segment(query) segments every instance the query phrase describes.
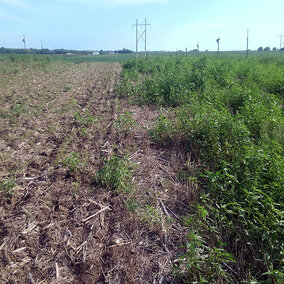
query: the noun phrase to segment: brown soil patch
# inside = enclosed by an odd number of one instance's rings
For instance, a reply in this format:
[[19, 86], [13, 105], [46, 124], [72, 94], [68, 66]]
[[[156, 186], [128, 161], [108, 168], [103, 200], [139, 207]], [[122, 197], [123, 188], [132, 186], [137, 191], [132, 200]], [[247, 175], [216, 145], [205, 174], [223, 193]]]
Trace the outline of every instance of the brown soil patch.
[[[181, 250], [180, 246], [185, 242], [186, 228], [182, 225], [181, 216], [188, 212], [187, 205], [193, 196], [194, 190], [180, 182], [174, 169], [188, 158], [178, 149], [164, 152], [151, 144], [147, 130], [158, 115], [158, 110], [130, 105], [125, 101], [117, 99], [114, 92], [114, 84], [118, 80], [121, 69], [119, 63], [111, 64], [96, 63], [88, 64], [73, 64], [53, 63], [49, 70], [26, 68], [15, 75], [0, 74], [3, 87], [0, 91], [1, 106], [0, 139], [0, 206], [0, 283], [174, 283], [175, 279], [172, 273], [173, 264]], [[132, 163], [136, 166], [133, 175], [134, 192], [130, 196], [125, 193], [118, 193], [94, 183], [93, 178], [105, 159], [109, 159], [114, 154], [127, 155]], [[115, 122], [125, 111], [129, 111], [137, 124], [126, 136], [115, 129]], [[137, 204], [137, 209], [131, 210], [128, 205], [133, 198]], [[9, 194], [9, 186], [11, 186], [13, 194]]]

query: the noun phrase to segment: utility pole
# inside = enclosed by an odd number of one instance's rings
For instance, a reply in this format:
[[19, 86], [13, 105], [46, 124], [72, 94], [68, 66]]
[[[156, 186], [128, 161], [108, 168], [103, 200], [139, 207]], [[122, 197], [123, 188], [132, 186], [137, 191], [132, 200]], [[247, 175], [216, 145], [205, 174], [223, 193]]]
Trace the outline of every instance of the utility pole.
[[187, 57], [187, 51], [188, 51], [187, 47], [185, 48], [186, 54], [186, 59]]
[[25, 35], [23, 35], [23, 40], [22, 41], [24, 44], [24, 49], [26, 52], [26, 42]]
[[280, 39], [280, 50], [282, 47], [282, 38], [284, 37], [282, 33], [282, 31], [280, 37], [279, 35]]
[[145, 50], [144, 55], [146, 59], [146, 55], [147, 43], [147, 21], [145, 17], [145, 24], [144, 28], [145, 34], [145, 38], [144, 42], [145, 44], [144, 48]]
[[[144, 40], [144, 55], [146, 58], [147, 44], [147, 27], [152, 25], [148, 24], [147, 25], [147, 20], [145, 17], [145, 22], [141, 24], [138, 23], [138, 19], [136, 19], [136, 24], [131, 26], [135, 26], [136, 28], [136, 58], [138, 58], [138, 48], [139, 40], [142, 39]], [[142, 28], [144, 28], [143, 32], [139, 35], [138, 27], [140, 26]]]
[[138, 58], [138, 19], [136, 19], [136, 58]]
[[199, 48], [199, 42], [197, 42], [197, 44], [198, 56], [199, 56], [200, 49]]
[[43, 49], [43, 44], [41, 39], [41, 49]]
[[247, 45], [246, 52], [246, 56], [248, 59], [248, 55], [249, 49], [248, 50], [249, 44], [249, 29], [247, 29]]
[[218, 46], [217, 49], [217, 55], [219, 55], [219, 50], [220, 42], [220, 38], [219, 36], [216, 40]]

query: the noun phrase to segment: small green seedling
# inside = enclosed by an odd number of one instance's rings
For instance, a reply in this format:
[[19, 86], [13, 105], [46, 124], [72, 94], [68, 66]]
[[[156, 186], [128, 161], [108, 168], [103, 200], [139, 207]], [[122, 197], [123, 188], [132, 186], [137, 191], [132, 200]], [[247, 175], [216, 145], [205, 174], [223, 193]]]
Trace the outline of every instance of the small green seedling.
[[2, 181], [0, 184], [0, 193], [1, 191], [4, 195], [6, 199], [10, 200], [12, 197], [14, 193], [14, 190], [17, 185], [14, 180], [10, 179], [9, 179]]

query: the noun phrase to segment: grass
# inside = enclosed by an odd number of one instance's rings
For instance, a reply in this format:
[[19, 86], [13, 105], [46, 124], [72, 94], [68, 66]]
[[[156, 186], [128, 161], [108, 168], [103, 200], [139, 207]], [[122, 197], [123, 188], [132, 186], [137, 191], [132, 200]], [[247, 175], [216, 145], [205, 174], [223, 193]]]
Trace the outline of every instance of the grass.
[[70, 173], [75, 173], [73, 172], [79, 171], [80, 167], [81, 157], [80, 159], [80, 154], [76, 152], [73, 152], [65, 158], [62, 162], [62, 165], [68, 168], [68, 169]]
[[[280, 283], [283, 279], [283, 249], [284, 153], [284, 119], [283, 115], [284, 103], [284, 56], [276, 55], [247, 58], [235, 56], [176, 58], [149, 58], [145, 60], [126, 61], [123, 65], [124, 69], [121, 82], [116, 88], [120, 97], [127, 98], [141, 105], [156, 105], [165, 107], [171, 115], [161, 115], [150, 131], [151, 140], [160, 146], [168, 148], [180, 143], [192, 153], [196, 164], [201, 162], [202, 168], [195, 177], [202, 191], [196, 203], [207, 211], [206, 217], [200, 217], [197, 209], [188, 224], [189, 232], [189, 245], [183, 258], [187, 260], [187, 270], [180, 273], [181, 277], [191, 283], [212, 283], [220, 278], [238, 281], [248, 281], [253, 278], [262, 283]], [[237, 280], [232, 273], [234, 270], [238, 276]], [[232, 271], [225, 266], [230, 265]]]
[[209, 246], [204, 238], [197, 233], [192, 230], [187, 237], [187, 242], [185, 246], [185, 253], [180, 256], [180, 260], [175, 268], [179, 276], [181, 271], [183, 271], [182, 281], [185, 283], [216, 283], [216, 278], [224, 280], [229, 283], [235, 282], [234, 280], [223, 267], [225, 263], [227, 265], [235, 262], [232, 256], [222, 248], [215, 247], [213, 248]]
[[0, 191], [4, 196], [7, 200], [10, 200], [12, 197], [14, 193], [14, 190], [17, 185], [15, 181], [12, 179], [6, 179], [1, 182], [0, 183]]
[[117, 156], [113, 156], [110, 160], [106, 160], [104, 164], [95, 175], [95, 181], [108, 188], [117, 192], [123, 192], [130, 193], [132, 186], [132, 177], [131, 168], [133, 167], [127, 157], [122, 158]]
[[122, 135], [125, 137], [129, 135], [137, 125], [137, 123], [133, 120], [132, 115], [130, 112], [126, 111], [116, 119], [114, 123], [114, 127], [118, 135]]
[[99, 119], [98, 117], [92, 114], [91, 113], [87, 108], [83, 113], [75, 112], [74, 117], [76, 121], [79, 125], [83, 127], [84, 126], [88, 126], [98, 121]]

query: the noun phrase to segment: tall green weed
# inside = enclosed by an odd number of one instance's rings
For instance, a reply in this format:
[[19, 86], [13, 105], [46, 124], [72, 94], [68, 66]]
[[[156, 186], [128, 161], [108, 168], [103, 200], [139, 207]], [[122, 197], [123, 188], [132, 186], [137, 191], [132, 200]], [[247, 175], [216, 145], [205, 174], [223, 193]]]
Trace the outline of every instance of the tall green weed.
[[[186, 145], [202, 162], [202, 169], [197, 177], [203, 193], [200, 197], [200, 204], [208, 213], [208, 217], [202, 221], [207, 229], [200, 225], [198, 213], [190, 224], [191, 239], [194, 239], [199, 250], [207, 251], [207, 256], [216, 249], [225, 249], [234, 255], [237, 264], [230, 264], [230, 270], [238, 274], [239, 281], [248, 281], [252, 278], [264, 283], [281, 283], [283, 279], [283, 245], [284, 233], [283, 223], [284, 185], [284, 119], [283, 115], [284, 59], [280, 57], [254, 57], [247, 59], [239, 57], [170, 58], [139, 60], [127, 65], [127, 72], [121, 75], [127, 77], [128, 85], [121, 83], [128, 95], [141, 103], [161, 105], [172, 108], [174, 120], [162, 114], [150, 132], [153, 141], [165, 147], [178, 142]], [[211, 283], [211, 277], [205, 260], [202, 255], [186, 257], [189, 267], [187, 276], [189, 281], [204, 281], [202, 283]], [[137, 73], [135, 83], [129, 75], [132, 69]], [[187, 256], [193, 254], [189, 246], [186, 251]], [[220, 269], [224, 267], [222, 261], [217, 263]], [[207, 237], [209, 231], [211, 240]], [[225, 280], [227, 275], [223, 274]]]

